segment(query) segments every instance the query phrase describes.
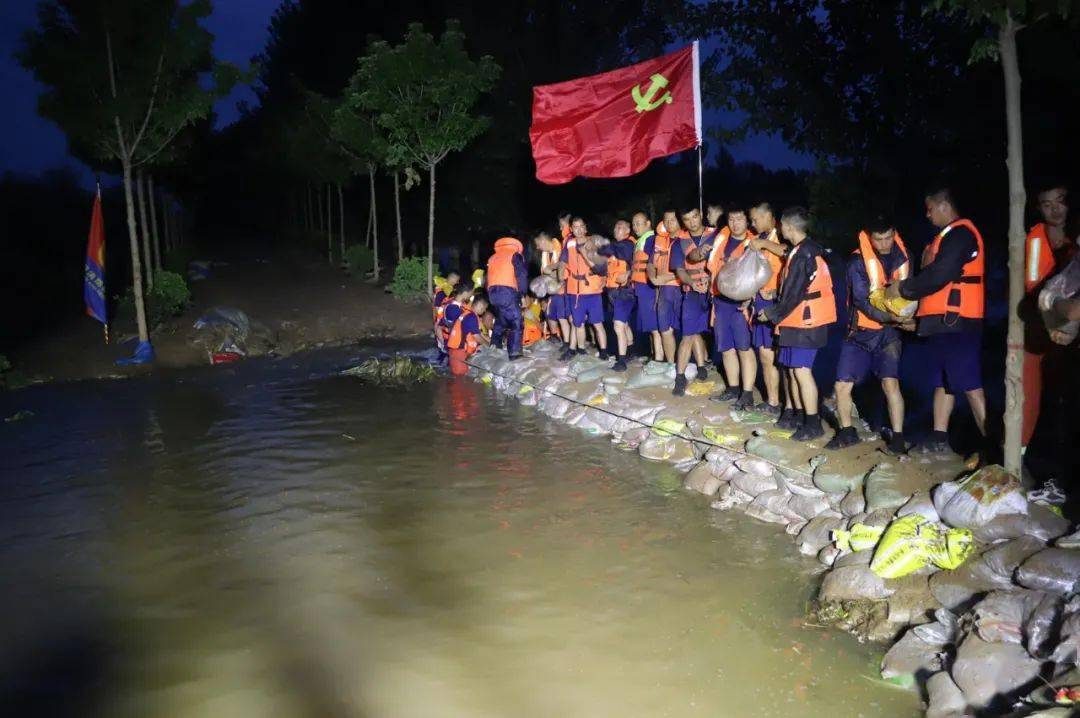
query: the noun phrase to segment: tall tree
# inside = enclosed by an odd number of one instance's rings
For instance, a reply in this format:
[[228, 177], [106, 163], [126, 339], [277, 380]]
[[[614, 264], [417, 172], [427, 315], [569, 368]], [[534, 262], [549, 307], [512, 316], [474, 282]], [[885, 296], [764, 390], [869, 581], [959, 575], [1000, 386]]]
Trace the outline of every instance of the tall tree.
[[[194, 0], [184, 3], [174, 0], [47, 0], [38, 7], [38, 27], [26, 34], [17, 58], [46, 87], [39, 100], [39, 113], [62, 127], [71, 144], [91, 149], [100, 159], [119, 162], [123, 176], [137, 324], [140, 341], [149, 341], [143, 297], [143, 283], [133, 196], [133, 172], [162, 153], [185, 127], [208, 114], [214, 101], [229, 92], [239, 77], [237, 68], [212, 60], [213, 36], [199, 23], [211, 13], [209, 0]], [[208, 75], [213, 82], [202, 81]]]
[[501, 69], [489, 55], [473, 61], [465, 50], [465, 38], [456, 21], [448, 21], [438, 42], [418, 24], [411, 24], [403, 42], [395, 47], [383, 41], [373, 42], [349, 84], [356, 96], [347, 100], [372, 113], [387, 137], [389, 163], [396, 166], [414, 165], [427, 170], [429, 185], [428, 224], [428, 287], [433, 286], [434, 228], [437, 165], [451, 152], [461, 150], [488, 127], [488, 118], [470, 114], [482, 94], [493, 88]]
[[1030, 24], [1051, 16], [1068, 17], [1080, 14], [1080, 0], [936, 0], [932, 5], [935, 9], [964, 15], [971, 23], [996, 28], [995, 34], [981, 38], [972, 48], [970, 60], [992, 59], [999, 60], [1002, 67], [1005, 91], [1005, 112], [1007, 132], [1006, 160], [1009, 194], [1008, 248], [1009, 286], [1009, 303], [1005, 373], [1006, 397], [1004, 415], [1004, 461], [1006, 470], [1019, 478], [1022, 470], [1022, 460], [1024, 329], [1020, 309], [1025, 295], [1024, 278], [1026, 233], [1024, 223], [1026, 196], [1024, 176], [1021, 87], [1021, 77], [1017, 46], [1017, 33]]

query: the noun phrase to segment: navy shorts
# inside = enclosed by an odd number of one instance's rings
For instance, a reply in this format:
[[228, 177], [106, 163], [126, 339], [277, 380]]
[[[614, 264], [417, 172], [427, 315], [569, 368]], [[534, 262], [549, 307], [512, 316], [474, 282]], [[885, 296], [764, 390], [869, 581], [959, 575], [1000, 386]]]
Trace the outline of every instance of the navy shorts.
[[878, 379], [898, 378], [902, 342], [898, 339], [879, 346], [873, 351], [851, 340], [845, 340], [841, 348], [837, 365], [837, 381], [858, 384], [862, 382], [871, 371]]
[[681, 286], [666, 285], [658, 288], [657, 313], [657, 323], [659, 331], [664, 332], [671, 330], [679, 331], [681, 324], [681, 309], [683, 292]]
[[612, 320], [618, 322], [629, 323], [631, 319], [635, 305], [635, 298], [633, 293], [627, 289], [620, 289], [608, 294], [612, 312]]
[[681, 325], [683, 336], [701, 334], [709, 330], [710, 300], [709, 295], [700, 292], [690, 291], [684, 293], [682, 302]]
[[551, 320], [568, 319], [569, 315], [566, 310], [566, 306], [565, 302], [566, 294], [550, 295], [546, 316], [547, 319]]
[[574, 327], [580, 327], [589, 324], [602, 324], [604, 320], [604, 308], [601, 294], [567, 295], [567, 301], [571, 313]]
[[745, 351], [751, 349], [751, 328], [744, 313], [734, 304], [729, 300], [719, 297], [713, 297], [714, 315], [714, 337], [716, 351], [721, 353], [734, 349], [740, 351]]
[[651, 332], [658, 330], [656, 305], [657, 297], [655, 287], [645, 283], [634, 282], [634, 289], [637, 312], [637, 329], [641, 332]]
[[790, 347], [780, 347], [778, 352], [777, 363], [783, 367], [791, 369], [802, 368], [812, 368], [818, 349], [814, 348]]
[[937, 387], [943, 387], [950, 393], [966, 392], [982, 388], [981, 359], [981, 332], [958, 332], [932, 335], [928, 337], [928, 348], [927, 369], [934, 378]]
[[[775, 348], [775, 325], [770, 322], [759, 322], [755, 317], [752, 321], [752, 344], [755, 349], [760, 348], [767, 348], [771, 349]], [[776, 304], [773, 300], [764, 299], [759, 295], [753, 301], [753, 315], [756, 317], [757, 313]]]

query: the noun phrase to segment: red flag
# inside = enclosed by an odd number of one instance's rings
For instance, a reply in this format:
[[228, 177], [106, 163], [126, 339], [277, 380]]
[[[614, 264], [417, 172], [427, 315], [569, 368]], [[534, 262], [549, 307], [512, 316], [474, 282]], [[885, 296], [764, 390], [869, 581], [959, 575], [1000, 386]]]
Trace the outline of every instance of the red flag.
[[701, 145], [701, 108], [698, 66], [698, 46], [695, 41], [690, 47], [624, 68], [592, 76], [533, 88], [533, 119], [530, 135], [538, 180], [550, 184], [566, 183], [576, 176], [593, 177], [625, 177], [642, 171], [651, 160]]
[[93, 206], [84, 269], [84, 301], [88, 315], [102, 323], [107, 325], [107, 307], [105, 295], [105, 240], [100, 188], [98, 187]]

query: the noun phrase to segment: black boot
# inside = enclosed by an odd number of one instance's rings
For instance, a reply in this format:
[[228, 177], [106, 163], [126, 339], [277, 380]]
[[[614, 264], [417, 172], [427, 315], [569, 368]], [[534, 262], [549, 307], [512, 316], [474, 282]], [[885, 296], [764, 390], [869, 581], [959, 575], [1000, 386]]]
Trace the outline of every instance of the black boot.
[[610, 356], [607, 349], [599, 349], [598, 354], [598, 359], [603, 360], [607, 360]]
[[782, 429], [796, 429], [801, 426], [803, 419], [799, 412], [794, 409], [784, 408], [781, 412], [780, 417], [776, 423], [777, 428]]
[[902, 454], [906, 452], [907, 446], [903, 432], [892, 432], [887, 444], [887, 447], [890, 452], [897, 454]]
[[731, 401], [740, 397], [741, 391], [738, 387], [730, 386], [719, 394], [712, 398], [713, 400], [721, 402]]
[[848, 447], [857, 444], [860, 440], [854, 427], [842, 427], [829, 442], [824, 445], [826, 449], [834, 450]]
[[753, 406], [754, 402], [753, 392], [744, 390], [741, 393], [737, 401], [732, 406], [732, 408], [740, 410], [745, 410], [749, 409]]
[[926, 438], [912, 449], [913, 452], [921, 454], [946, 454], [952, 452], [948, 442], [948, 432], [932, 431]]
[[617, 358], [613, 366], [612, 365], [612, 370], [618, 372], [624, 372], [628, 369], [626, 356], [622, 355]]
[[792, 434], [791, 439], [797, 441], [807, 441], [819, 438], [824, 435], [824, 429], [820, 417], [816, 414], [812, 415], [804, 415], [803, 425]]
[[688, 383], [687, 378], [683, 375], [678, 375], [675, 380], [675, 384], [672, 392], [673, 396], [685, 396]]
[[708, 376], [708, 369], [703, 366], [697, 368], [696, 381], [705, 381]]

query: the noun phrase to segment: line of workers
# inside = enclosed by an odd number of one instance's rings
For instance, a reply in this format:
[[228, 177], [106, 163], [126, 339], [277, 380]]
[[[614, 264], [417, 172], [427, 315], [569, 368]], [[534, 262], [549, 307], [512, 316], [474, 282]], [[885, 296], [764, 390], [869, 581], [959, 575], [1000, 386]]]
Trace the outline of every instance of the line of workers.
[[[792, 439], [802, 441], [823, 436], [818, 389], [811, 371], [818, 352], [826, 343], [828, 326], [838, 321], [832, 279], [822, 246], [807, 234], [811, 218], [801, 206], [784, 210], [778, 221], [767, 202], [748, 208], [724, 209], [710, 204], [705, 219], [698, 208], [665, 212], [655, 227], [644, 211], [614, 223], [611, 242], [597, 242], [581, 218], [561, 214], [558, 234], [542, 231], [533, 239], [540, 256], [540, 271], [559, 288], [542, 304], [529, 294], [523, 243], [508, 236], [497, 241], [483, 280], [487, 293], [452, 273], [435, 294], [436, 335], [455, 374], [464, 374], [466, 358], [482, 344], [506, 346], [510, 360], [522, 356], [523, 346], [545, 337], [563, 344], [562, 361], [585, 352], [589, 327], [600, 359], [614, 358], [613, 371], [625, 371], [635, 331], [649, 335], [650, 359], [677, 365], [673, 395], [685, 395], [688, 382], [685, 372], [692, 359], [700, 380], [708, 375], [709, 335], [728, 389], [712, 398], [737, 408], [775, 416], [777, 427], [793, 430]], [[928, 370], [936, 380], [932, 432], [915, 450], [930, 453], [948, 451], [947, 431], [956, 393], [965, 393], [980, 432], [986, 434], [986, 402], [982, 385], [981, 336], [985, 310], [986, 265], [983, 239], [975, 224], [961, 215], [949, 187], [938, 187], [925, 196], [926, 217], [939, 230], [918, 261], [918, 271], [891, 219], [879, 218], [860, 232], [846, 270], [849, 325], [838, 359], [835, 388], [838, 431], [825, 447], [842, 448], [860, 441], [852, 423], [852, 389], [872, 374], [879, 380], [886, 399], [890, 431], [884, 432], [890, 451], [905, 452], [903, 398], [898, 381], [902, 331], [914, 331], [928, 342]], [[1038, 207], [1044, 219], [1028, 235], [1025, 281], [1029, 292], [1037, 290], [1077, 249], [1064, 230], [1067, 211], [1065, 188], [1054, 186], [1038, 193]], [[772, 275], [751, 300], [741, 302], [722, 295], [715, 279], [722, 268], [751, 249], [766, 257]], [[1025, 445], [1030, 438], [1038, 415], [1042, 350], [1031, 345], [1025, 363]], [[616, 344], [609, 348], [605, 321], [605, 298]], [[917, 301], [914, 317], [901, 308]], [[761, 401], [753, 395], [761, 373]]]

